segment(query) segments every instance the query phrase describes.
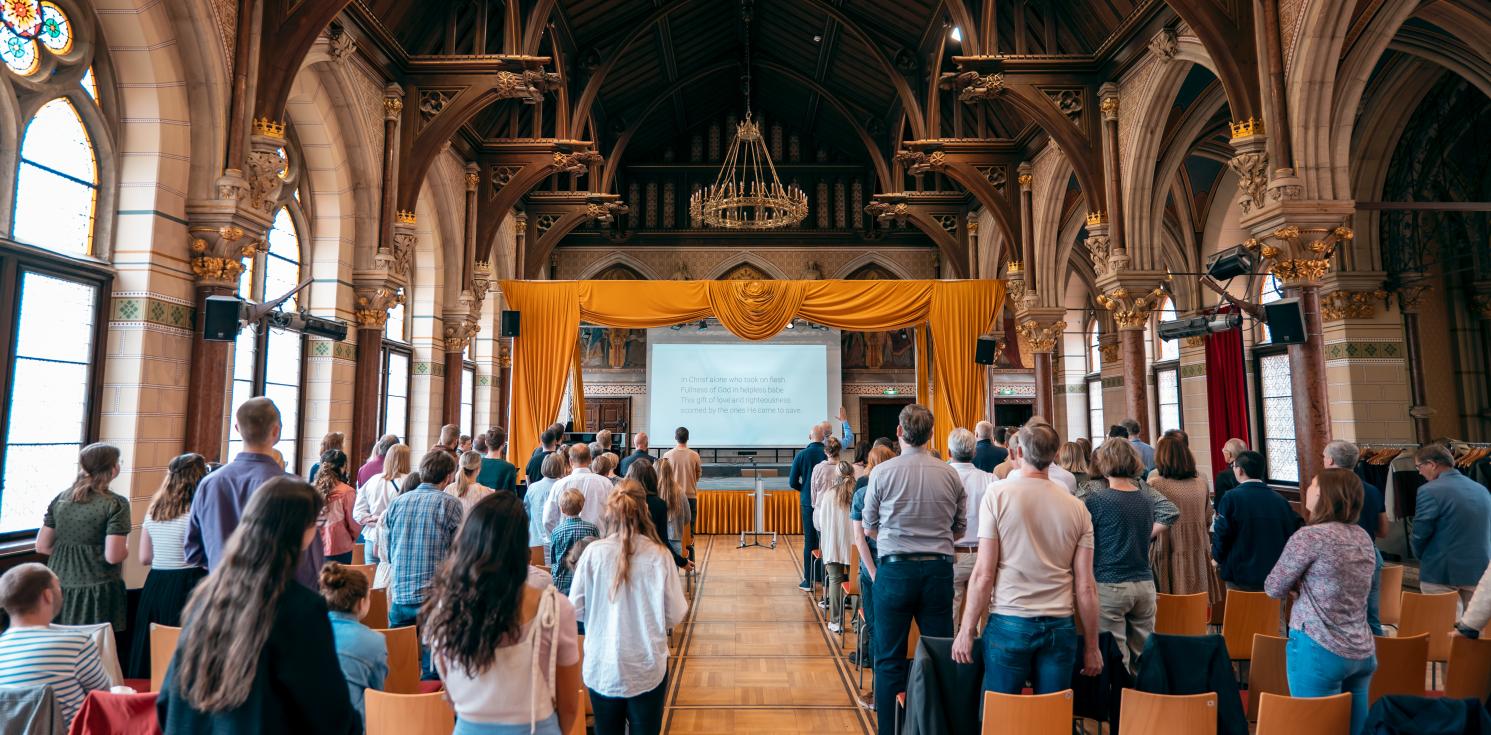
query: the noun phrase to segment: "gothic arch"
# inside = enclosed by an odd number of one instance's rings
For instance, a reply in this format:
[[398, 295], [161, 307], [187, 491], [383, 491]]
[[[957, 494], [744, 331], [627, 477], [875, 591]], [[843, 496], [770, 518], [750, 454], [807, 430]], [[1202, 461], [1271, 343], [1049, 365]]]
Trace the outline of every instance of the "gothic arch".
[[909, 280], [913, 278], [902, 266], [882, 257], [877, 253], [864, 253], [846, 262], [829, 277], [833, 279], [854, 279], [856, 273], [866, 268], [877, 267], [887, 271], [892, 278], [898, 279]]
[[585, 268], [577, 280], [588, 280], [595, 279], [608, 270], [619, 267], [631, 270], [642, 280], [660, 280], [659, 276], [647, 265], [633, 256], [619, 250], [610, 252], [608, 255]]
[[778, 267], [756, 253], [752, 252], [744, 252], [738, 257], [732, 260], [723, 261], [703, 276], [701, 280], [720, 280], [725, 278], [743, 267], [753, 268], [767, 278], [777, 280], [790, 280], [789, 276]]

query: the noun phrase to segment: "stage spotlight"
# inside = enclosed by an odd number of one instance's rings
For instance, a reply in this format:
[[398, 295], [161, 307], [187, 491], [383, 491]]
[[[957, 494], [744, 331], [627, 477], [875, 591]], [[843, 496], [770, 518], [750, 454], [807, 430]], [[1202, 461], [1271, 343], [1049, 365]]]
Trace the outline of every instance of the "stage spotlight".
[[1207, 262], [1207, 274], [1214, 279], [1224, 281], [1237, 276], [1250, 274], [1254, 272], [1257, 265], [1257, 259], [1255, 253], [1243, 245], [1240, 244], [1214, 254]]

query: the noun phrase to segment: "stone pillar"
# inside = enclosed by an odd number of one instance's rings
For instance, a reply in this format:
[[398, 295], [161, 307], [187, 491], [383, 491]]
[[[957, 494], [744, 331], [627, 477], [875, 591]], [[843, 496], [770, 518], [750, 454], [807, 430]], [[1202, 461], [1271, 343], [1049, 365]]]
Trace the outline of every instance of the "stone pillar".
[[400, 283], [384, 271], [358, 273], [356, 277], [354, 314], [357, 327], [357, 353], [354, 373], [352, 433], [350, 447], [354, 453], [368, 453], [378, 436], [379, 413], [381, 404], [382, 345], [389, 308], [404, 301]]
[[1122, 179], [1119, 152], [1119, 86], [1111, 81], [1102, 85], [1099, 90], [1101, 122], [1101, 132], [1106, 212], [1111, 226], [1109, 233], [1113, 254], [1127, 254], [1122, 203]]
[[400, 85], [391, 82], [385, 87], [383, 102], [383, 153], [381, 175], [381, 195], [379, 205], [377, 251], [382, 252], [393, 252], [393, 225], [395, 220], [397, 193], [397, 161], [396, 154], [400, 147], [398, 135], [398, 125], [403, 107], [403, 91]]
[[1433, 411], [1428, 405], [1419, 322], [1419, 310], [1424, 298], [1431, 290], [1422, 273], [1403, 279], [1410, 284], [1402, 286], [1396, 291], [1402, 316], [1411, 403], [1409, 413], [1413, 423], [1414, 441], [1421, 444], [1430, 442], [1432, 433], [1430, 422]]
[[1152, 441], [1148, 430], [1147, 367], [1145, 344], [1145, 327], [1151, 314], [1165, 299], [1164, 291], [1158, 286], [1138, 285], [1142, 283], [1154, 284], [1163, 278], [1162, 274], [1134, 272], [1123, 273], [1112, 267], [1112, 258], [1108, 276], [1099, 280], [1099, 287], [1106, 291], [1097, 297], [1098, 304], [1111, 311], [1118, 331], [1118, 340], [1124, 388], [1123, 418], [1131, 418], [1139, 423], [1141, 436]]
[[525, 213], [516, 212], [512, 215], [514, 219], [514, 239], [515, 265], [513, 270], [514, 278], [520, 280], [529, 278], [528, 269], [526, 263], [526, 242], [528, 219]]
[[445, 379], [443, 386], [441, 417], [442, 424], [458, 424], [460, 417], [460, 406], [464, 381], [462, 372], [464, 353], [468, 340], [459, 338], [445, 338], [444, 343], [444, 365]]
[[1052, 352], [1060, 341], [1066, 322], [1061, 320], [1066, 310], [1061, 308], [1042, 308], [1026, 307], [1018, 312], [1016, 329], [1020, 339], [1028, 345], [1034, 359], [1035, 395], [1034, 413], [1054, 422], [1055, 407]]
[[979, 231], [978, 217], [971, 213], [966, 216], [965, 231], [967, 240], [968, 260], [968, 277], [972, 279], [980, 279], [980, 265], [978, 235]]
[[[1035, 269], [1033, 235], [1033, 166], [1027, 160], [1018, 165], [1018, 182], [1020, 190], [1020, 214], [1021, 226], [1020, 260], [1023, 283], [1022, 293], [1034, 293], [1037, 287], [1034, 273]], [[1011, 262], [1011, 271], [1016, 270]]]
[[512, 341], [509, 337], [499, 340], [499, 351], [498, 364], [499, 368], [498, 383], [499, 396], [498, 407], [498, 423], [507, 429], [511, 436], [511, 379], [512, 357], [511, 349]]
[[230, 295], [236, 292], [244, 267], [243, 258], [256, 255], [257, 241], [236, 224], [218, 226], [200, 225], [190, 227], [191, 268], [196, 277], [194, 301], [199, 323], [192, 334], [191, 369], [189, 374], [184, 449], [201, 454], [210, 461], [225, 461], [223, 441], [226, 410], [229, 402], [228, 389], [229, 379], [228, 366], [233, 346], [232, 342], [204, 340], [201, 321], [208, 296]]

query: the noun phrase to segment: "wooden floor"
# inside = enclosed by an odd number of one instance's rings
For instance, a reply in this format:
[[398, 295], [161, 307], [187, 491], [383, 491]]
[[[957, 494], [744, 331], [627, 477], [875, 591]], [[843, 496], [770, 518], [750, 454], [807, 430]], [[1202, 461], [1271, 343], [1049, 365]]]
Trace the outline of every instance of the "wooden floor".
[[[856, 673], [842, 656], [839, 636], [828, 632], [813, 598], [797, 589], [800, 578], [800, 537], [781, 537], [776, 548], [737, 548], [738, 536], [701, 536], [695, 541], [699, 570], [691, 591], [691, 607], [688, 619], [675, 634], [664, 732], [677, 734], [732, 733], [771, 733], [777, 735], [872, 732], [872, 718], [856, 704]], [[847, 650], [854, 650], [850, 635]]]

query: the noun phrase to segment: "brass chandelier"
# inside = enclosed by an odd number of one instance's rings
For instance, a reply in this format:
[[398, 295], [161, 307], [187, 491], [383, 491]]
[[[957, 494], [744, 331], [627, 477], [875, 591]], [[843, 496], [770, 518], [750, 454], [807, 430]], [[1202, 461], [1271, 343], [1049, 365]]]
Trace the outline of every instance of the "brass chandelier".
[[736, 133], [714, 184], [692, 194], [690, 206], [691, 216], [711, 227], [739, 230], [765, 230], [797, 225], [808, 213], [807, 195], [796, 185], [784, 186], [778, 177], [759, 126], [752, 118], [750, 99], [751, 78], [750, 45], [750, 7], [747, 3], [741, 10], [746, 29], [745, 66], [742, 80], [745, 102], [745, 119], [738, 124]]

